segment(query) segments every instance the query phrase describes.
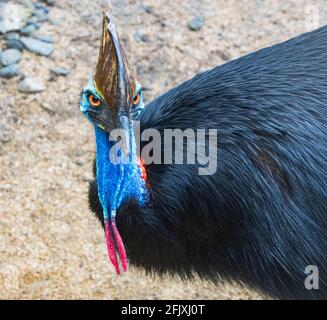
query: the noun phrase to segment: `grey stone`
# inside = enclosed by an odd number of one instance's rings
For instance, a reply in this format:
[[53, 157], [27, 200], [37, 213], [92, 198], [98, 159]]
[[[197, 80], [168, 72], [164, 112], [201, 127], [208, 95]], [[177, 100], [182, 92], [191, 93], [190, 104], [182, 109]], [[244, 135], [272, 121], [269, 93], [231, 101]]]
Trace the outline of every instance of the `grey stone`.
[[154, 11], [153, 7], [151, 6], [146, 5], [143, 3], [141, 3], [140, 7], [141, 11], [143, 11], [145, 13], [152, 14]]
[[40, 2], [36, 2], [35, 4], [34, 2], [34, 6], [37, 10], [38, 9], [46, 8], [46, 5], [44, 3]]
[[91, 174], [90, 173], [86, 173], [82, 176], [82, 180], [86, 182], [89, 182], [93, 180], [93, 178]]
[[39, 26], [37, 24], [33, 23], [32, 23], [30, 24], [29, 24], [25, 27], [20, 30], [21, 34], [27, 35], [27, 36], [31, 35], [34, 31], [38, 30]]
[[0, 33], [6, 33], [12, 31], [20, 30], [26, 23], [27, 19], [30, 17], [32, 12], [26, 7], [20, 4], [14, 3], [11, 1], [9, 2], [0, 2]]
[[49, 19], [48, 18], [49, 9], [45, 7], [43, 7], [38, 9], [34, 12], [34, 18], [35, 16], [38, 22], [43, 22]]
[[62, 20], [60, 19], [51, 19], [50, 22], [51, 22], [53, 26], [60, 26], [62, 22]]
[[190, 30], [194, 31], [198, 31], [199, 30], [203, 27], [204, 23], [204, 18], [201, 16], [197, 16], [195, 17], [188, 22], [188, 26]]
[[23, 51], [24, 47], [23, 43], [19, 40], [13, 39], [11, 39], [6, 41], [6, 47], [9, 48], [16, 49], [20, 51]]
[[38, 17], [34, 16], [30, 17], [27, 21], [27, 24], [37, 24], [38, 20]]
[[5, 125], [1, 124], [0, 125], [0, 142], [5, 143], [9, 142], [12, 138], [12, 133]]
[[28, 50], [39, 55], [46, 56], [47, 56], [51, 55], [54, 49], [53, 45], [40, 40], [29, 37], [22, 37], [21, 40], [24, 45], [26, 48]]
[[45, 87], [43, 83], [40, 79], [35, 78], [27, 77], [19, 83], [17, 88], [19, 92], [28, 93], [36, 93], [41, 92], [45, 90]]
[[86, 160], [82, 158], [80, 158], [75, 161], [76, 165], [81, 166], [85, 165], [86, 164]]
[[7, 49], [2, 52], [0, 59], [0, 61], [3, 66], [7, 66], [18, 62], [21, 60], [22, 55], [20, 51], [16, 49]]
[[16, 32], [10, 32], [6, 34], [4, 38], [7, 40], [19, 40], [20, 37], [18, 33]]
[[47, 4], [51, 6], [54, 6], [56, 4], [56, 0], [46, 0]]
[[54, 38], [50, 35], [44, 35], [41, 34], [37, 35], [33, 35], [33, 38], [40, 40], [44, 42], [50, 43], [54, 43]]
[[149, 42], [149, 37], [145, 34], [141, 32], [137, 31], [133, 34], [133, 36], [135, 41], [138, 42]]
[[19, 76], [21, 73], [19, 68], [17, 64], [13, 64], [11, 65], [10, 65], [0, 69], [0, 77], [5, 78], [11, 78], [17, 76]]
[[45, 7], [41, 7], [43, 8], [38, 8], [34, 13], [34, 15], [39, 17], [42, 16], [47, 15], [49, 13], [49, 9]]
[[39, 16], [38, 19], [39, 22], [44, 22], [48, 20], [48, 16], [46, 15], [42, 15], [44, 16]]
[[70, 72], [67, 68], [61, 67], [53, 67], [55, 68], [51, 68], [50, 71], [54, 74], [58, 76], [67, 76]]

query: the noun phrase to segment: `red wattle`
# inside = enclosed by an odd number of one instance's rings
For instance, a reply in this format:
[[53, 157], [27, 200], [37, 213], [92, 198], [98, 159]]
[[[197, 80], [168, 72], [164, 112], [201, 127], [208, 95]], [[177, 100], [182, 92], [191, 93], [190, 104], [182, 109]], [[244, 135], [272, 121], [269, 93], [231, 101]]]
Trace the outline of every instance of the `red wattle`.
[[112, 220], [112, 227], [115, 237], [117, 247], [120, 259], [124, 272], [126, 272], [128, 267], [126, 251], [124, 247], [124, 245], [118, 230], [115, 224], [115, 222], [116, 221]]
[[112, 239], [112, 236], [109, 228], [109, 224], [108, 220], [106, 221], [105, 222], [105, 232], [106, 240], [108, 251], [109, 258], [115, 269], [117, 274], [120, 274], [120, 270], [118, 261], [116, 253], [116, 248], [114, 239]]

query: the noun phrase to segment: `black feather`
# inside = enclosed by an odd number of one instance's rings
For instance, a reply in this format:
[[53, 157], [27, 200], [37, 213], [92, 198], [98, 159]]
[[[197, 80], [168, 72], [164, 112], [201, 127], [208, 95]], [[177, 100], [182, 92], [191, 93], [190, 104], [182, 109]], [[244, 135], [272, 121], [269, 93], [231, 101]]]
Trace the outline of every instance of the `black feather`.
[[[216, 128], [218, 132], [218, 157], [217, 172], [210, 176], [198, 176], [196, 165], [148, 165], [147, 174], [152, 199], [150, 207], [140, 208], [133, 199], [123, 204], [117, 215], [117, 224], [125, 244], [130, 262], [150, 272], [178, 274], [189, 279], [196, 273], [206, 279], [217, 281], [221, 278], [241, 282], [278, 298], [327, 298], [327, 26], [318, 30], [238, 59], [201, 74], [169, 91], [149, 104], [141, 116], [142, 129], [154, 128], [160, 131], [166, 128]], [[319, 266], [320, 290], [307, 290], [304, 285], [305, 275], [304, 270], [307, 265]], [[102, 217], [102, 211], [97, 198], [96, 183], [91, 183], [89, 196], [92, 210]]]

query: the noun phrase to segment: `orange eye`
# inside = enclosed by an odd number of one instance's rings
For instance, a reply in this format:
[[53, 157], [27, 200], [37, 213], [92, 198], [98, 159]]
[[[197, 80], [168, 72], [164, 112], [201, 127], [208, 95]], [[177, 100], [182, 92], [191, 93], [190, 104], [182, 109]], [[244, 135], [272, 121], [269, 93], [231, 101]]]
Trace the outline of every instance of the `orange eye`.
[[99, 107], [101, 103], [100, 99], [93, 95], [90, 95], [89, 97], [89, 101], [92, 106], [95, 107]]
[[140, 100], [140, 93], [139, 93], [134, 97], [133, 101], [133, 105], [136, 106], [139, 104]]

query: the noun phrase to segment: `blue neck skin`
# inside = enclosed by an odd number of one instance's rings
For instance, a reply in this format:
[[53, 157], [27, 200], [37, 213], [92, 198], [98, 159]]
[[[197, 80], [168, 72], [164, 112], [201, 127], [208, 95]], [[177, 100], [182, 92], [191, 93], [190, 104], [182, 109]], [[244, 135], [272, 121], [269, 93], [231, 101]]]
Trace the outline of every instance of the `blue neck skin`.
[[[117, 146], [115, 141], [109, 141], [109, 134], [96, 125], [95, 124], [96, 146], [96, 170], [98, 189], [98, 196], [104, 212], [104, 219], [106, 220], [115, 219], [116, 211], [123, 202], [133, 197], [137, 200], [138, 204], [143, 205], [145, 202], [147, 192], [145, 182], [142, 178], [139, 163], [136, 154], [136, 145], [132, 128], [130, 130], [130, 148], [129, 159], [125, 159], [124, 163], [112, 163], [109, 158], [110, 149]], [[118, 156], [123, 156], [120, 148], [117, 152]]]

